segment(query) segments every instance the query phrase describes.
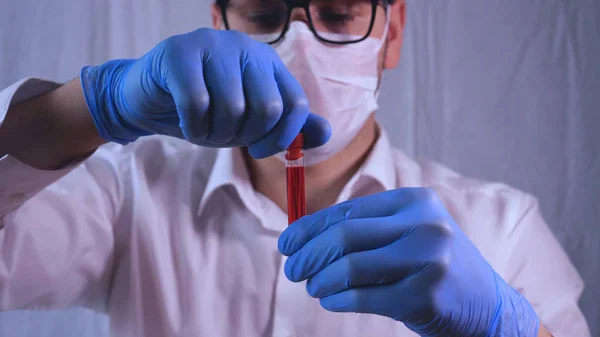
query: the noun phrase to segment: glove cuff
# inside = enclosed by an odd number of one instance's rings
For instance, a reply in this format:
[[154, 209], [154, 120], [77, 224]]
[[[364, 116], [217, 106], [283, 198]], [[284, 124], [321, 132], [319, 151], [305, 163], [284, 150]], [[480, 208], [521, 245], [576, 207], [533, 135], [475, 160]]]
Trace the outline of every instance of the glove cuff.
[[498, 299], [499, 303], [493, 325], [489, 333], [485, 336], [492, 337], [537, 337], [540, 322], [534, 309], [524, 296], [510, 286], [497, 274], [495, 274], [496, 286], [498, 293]]
[[97, 129], [101, 137], [107, 141], [114, 142], [125, 145], [148, 133], [134, 126], [123, 118], [118, 109], [119, 104], [118, 100], [120, 87], [122, 80], [129, 66], [135, 60], [114, 60], [99, 66], [93, 67], [88, 66], [82, 68], [80, 75], [81, 83], [87, 106]]

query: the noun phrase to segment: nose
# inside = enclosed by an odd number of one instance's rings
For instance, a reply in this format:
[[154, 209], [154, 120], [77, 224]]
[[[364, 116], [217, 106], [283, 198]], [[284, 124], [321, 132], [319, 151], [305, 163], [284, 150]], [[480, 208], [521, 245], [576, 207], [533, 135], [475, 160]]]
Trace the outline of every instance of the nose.
[[305, 11], [303, 8], [299, 8], [297, 7], [292, 10], [290, 17], [290, 22], [297, 21], [301, 21], [308, 25], [308, 19]]

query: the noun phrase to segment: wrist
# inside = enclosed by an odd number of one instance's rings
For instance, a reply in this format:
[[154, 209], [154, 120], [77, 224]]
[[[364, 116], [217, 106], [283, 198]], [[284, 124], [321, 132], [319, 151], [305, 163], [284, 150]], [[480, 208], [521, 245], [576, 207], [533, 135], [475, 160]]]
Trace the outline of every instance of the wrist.
[[130, 109], [124, 98], [123, 91], [124, 78], [132, 64], [136, 61], [132, 60], [113, 60], [99, 66], [82, 68], [80, 75], [82, 89], [84, 94], [86, 104], [100, 136], [107, 141], [114, 142], [125, 145], [148, 133], [129, 122], [124, 116], [130, 114]]
[[506, 337], [510, 336], [537, 337], [540, 323], [536, 313], [534, 309], [524, 296], [507, 284], [497, 273], [495, 276], [498, 301], [494, 322], [491, 327], [487, 337]]

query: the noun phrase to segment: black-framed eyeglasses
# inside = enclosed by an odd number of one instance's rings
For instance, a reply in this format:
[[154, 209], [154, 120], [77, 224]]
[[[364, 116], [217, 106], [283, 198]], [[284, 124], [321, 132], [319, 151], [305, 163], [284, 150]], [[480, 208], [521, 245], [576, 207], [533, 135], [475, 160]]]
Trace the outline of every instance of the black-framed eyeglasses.
[[272, 44], [279, 42], [285, 35], [289, 27], [292, 13], [295, 8], [300, 8], [304, 9], [309, 28], [318, 39], [324, 42], [335, 44], [348, 44], [360, 42], [369, 37], [373, 29], [379, 7], [381, 4], [384, 11], [392, 0], [243, 0], [217, 0], [216, 4], [220, 7], [225, 29], [245, 32], [261, 42]]

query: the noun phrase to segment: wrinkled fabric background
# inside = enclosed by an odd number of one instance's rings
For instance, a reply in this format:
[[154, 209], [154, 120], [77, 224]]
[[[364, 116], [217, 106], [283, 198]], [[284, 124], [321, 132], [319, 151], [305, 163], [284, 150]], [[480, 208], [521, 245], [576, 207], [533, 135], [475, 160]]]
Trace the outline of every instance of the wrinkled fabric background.
[[[503, 181], [539, 197], [546, 218], [586, 282], [586, 289], [581, 302], [594, 336], [600, 336], [600, 223], [600, 91], [600, 0], [408, 0], [409, 7], [405, 46], [400, 68], [387, 73], [384, 81], [379, 116], [394, 143], [410, 155], [437, 160], [466, 175], [488, 180]], [[34, 76], [64, 81], [76, 76], [81, 66], [100, 63], [112, 58], [138, 57], [168, 35], [185, 32], [210, 24], [209, 0], [2, 0], [0, 4], [0, 88], [23, 77]], [[0, 336], [23, 337], [78, 336], [99, 337], [108, 335], [108, 318], [81, 308], [54, 312], [13, 312], [0, 314]]]

